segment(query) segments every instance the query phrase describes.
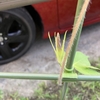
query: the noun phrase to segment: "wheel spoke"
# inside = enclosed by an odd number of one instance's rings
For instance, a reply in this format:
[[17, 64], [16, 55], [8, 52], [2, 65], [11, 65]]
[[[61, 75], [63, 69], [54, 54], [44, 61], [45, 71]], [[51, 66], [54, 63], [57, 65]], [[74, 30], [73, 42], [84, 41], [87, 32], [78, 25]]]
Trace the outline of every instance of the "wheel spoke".
[[8, 43], [15, 43], [20, 42], [18, 43], [22, 42], [26, 42], [28, 39], [28, 35], [19, 35], [17, 36], [9, 36], [8, 39]]
[[12, 57], [13, 53], [9, 46], [6, 44], [2, 46], [0, 46], [0, 52], [3, 58], [6, 59], [4, 58], [8, 58]]

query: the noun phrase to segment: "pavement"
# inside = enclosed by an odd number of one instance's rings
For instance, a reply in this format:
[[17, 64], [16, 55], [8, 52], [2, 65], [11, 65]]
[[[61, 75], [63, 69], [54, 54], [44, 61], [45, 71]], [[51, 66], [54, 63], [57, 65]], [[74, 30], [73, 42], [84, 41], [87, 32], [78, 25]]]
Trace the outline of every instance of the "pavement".
[[[59, 65], [58, 65], [56, 60], [55, 55], [48, 39], [42, 40], [44, 39], [37, 39], [33, 45], [32, 46], [30, 50], [23, 56], [17, 60], [7, 64], [3, 65], [0, 66], [0, 71], [3, 72], [23, 73], [59, 73]], [[100, 58], [100, 23], [93, 25], [83, 28], [83, 29], [78, 46], [78, 50], [88, 55], [90, 59], [98, 59], [99, 56]], [[41, 81], [28, 80], [24, 80], [6, 79], [0, 79], [0, 89], [10, 93], [18, 92], [19, 94], [23, 96], [23, 95], [27, 97], [33, 95], [34, 91], [37, 87], [38, 85]], [[70, 40], [70, 35], [71, 35], [69, 32], [68, 37], [66, 43], [66, 48], [67, 46], [69, 38]], [[63, 35], [61, 35], [61, 38], [63, 38]], [[55, 40], [52, 37], [53, 41]]]

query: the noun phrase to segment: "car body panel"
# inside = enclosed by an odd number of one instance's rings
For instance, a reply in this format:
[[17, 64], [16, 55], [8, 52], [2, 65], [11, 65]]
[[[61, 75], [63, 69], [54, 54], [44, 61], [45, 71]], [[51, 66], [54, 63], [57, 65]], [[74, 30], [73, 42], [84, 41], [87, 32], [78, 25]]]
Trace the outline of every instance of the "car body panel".
[[40, 16], [43, 22], [44, 27], [45, 31], [51, 30], [55, 28], [58, 28], [58, 21], [57, 8], [57, 0], [52, 0], [50, 1], [45, 3], [41, 3], [33, 5], [35, 9], [36, 9]]
[[[44, 33], [43, 37], [46, 38], [48, 37], [47, 33], [49, 30], [52, 37], [54, 35], [54, 31], [57, 31], [55, 32], [60, 31], [58, 32], [62, 33], [66, 30], [71, 30], [73, 24], [75, 13], [75, 11], [77, 3], [78, 0], [66, 0], [68, 1], [64, 0], [50, 0], [49, 2], [41, 3], [33, 5], [32, 5], [36, 10], [39, 14], [42, 20], [44, 27]], [[91, 2], [88, 8], [87, 15], [86, 13], [86, 18], [84, 24], [85, 26], [88, 25], [98, 22], [100, 22], [100, 0], [91, 0]]]
[[[66, 0], [58, 0], [58, 13], [59, 17], [58, 15], [59, 19], [59, 25], [60, 29], [64, 29], [62, 28], [72, 26], [74, 19], [75, 12], [76, 4], [77, 4], [76, 0], [67, 0], [67, 3]], [[65, 2], [65, 3], [64, 4], [64, 2]]]

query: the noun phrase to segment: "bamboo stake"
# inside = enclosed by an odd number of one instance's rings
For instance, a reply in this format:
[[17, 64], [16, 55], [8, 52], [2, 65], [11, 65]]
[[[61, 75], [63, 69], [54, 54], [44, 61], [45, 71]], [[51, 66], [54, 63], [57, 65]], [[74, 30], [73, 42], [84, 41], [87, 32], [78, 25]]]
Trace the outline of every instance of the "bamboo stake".
[[[72, 66], [74, 59], [74, 57], [75, 55], [78, 42], [78, 40], [79, 40], [82, 29], [83, 24], [85, 16], [85, 14], [87, 10], [87, 8], [89, 4], [90, 0], [85, 0], [81, 11], [80, 10], [79, 14], [77, 13], [78, 15], [75, 16], [78, 17], [77, 20], [76, 19], [74, 25], [71, 38], [67, 49], [66, 55], [70, 56], [69, 57], [69, 59], [68, 59], [66, 67], [69, 69], [70, 69], [74, 66]], [[81, 3], [80, 6], [82, 6]], [[79, 15], [79, 17], [77, 16]]]
[[[58, 81], [59, 84], [63, 83], [62, 82], [62, 75], [64, 71], [65, 66], [67, 70], [68, 68], [68, 71], [72, 71], [73, 69], [73, 65], [72, 67], [74, 58], [75, 55], [78, 42], [78, 41], [80, 37], [81, 32], [83, 24], [86, 11], [89, 4], [90, 0], [84, 0], [84, 4], [82, 0], [78, 0], [77, 13], [75, 19], [74, 25], [71, 38], [68, 45], [65, 55], [64, 59], [62, 63], [60, 74]], [[81, 6], [81, 10], [80, 8]]]
[[[88, 5], [90, 1], [91, 0], [86, 0], [83, 2], [82, 0], [78, 0], [77, 8], [75, 18], [74, 25], [71, 38], [68, 45], [65, 55], [62, 65], [60, 76], [58, 82], [60, 85], [62, 82], [62, 76], [64, 69], [65, 66], [67, 70], [68, 68], [68, 71], [72, 71], [73, 70], [73, 66], [71, 65], [73, 65], [74, 57], [75, 55], [78, 42], [78, 40], [79, 40], [82, 29], [83, 24], [85, 15]], [[66, 98], [65, 99], [66, 96], [67, 82], [64, 82], [64, 85], [62, 91], [61, 100], [65, 100]]]

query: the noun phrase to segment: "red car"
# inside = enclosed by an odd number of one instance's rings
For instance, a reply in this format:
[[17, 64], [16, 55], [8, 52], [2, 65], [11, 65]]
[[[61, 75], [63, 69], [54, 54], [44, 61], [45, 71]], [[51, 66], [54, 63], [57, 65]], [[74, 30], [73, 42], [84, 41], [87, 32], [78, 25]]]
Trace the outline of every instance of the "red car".
[[[2, 64], [7, 63], [16, 59], [22, 56], [30, 47], [34, 41], [36, 35], [43, 35], [44, 39], [48, 37], [47, 33], [49, 30], [52, 36], [54, 31], [59, 31], [60, 33], [64, 33], [65, 30], [71, 30], [73, 24], [76, 6], [77, 4], [77, 0], [51, 0], [51, 1], [43, 3], [40, 3], [23, 7], [0, 12], [0, 64]], [[84, 25], [89, 25], [98, 22], [100, 22], [100, 0], [91, 0], [91, 3], [89, 7], [88, 6], [88, 11], [86, 17]]]

